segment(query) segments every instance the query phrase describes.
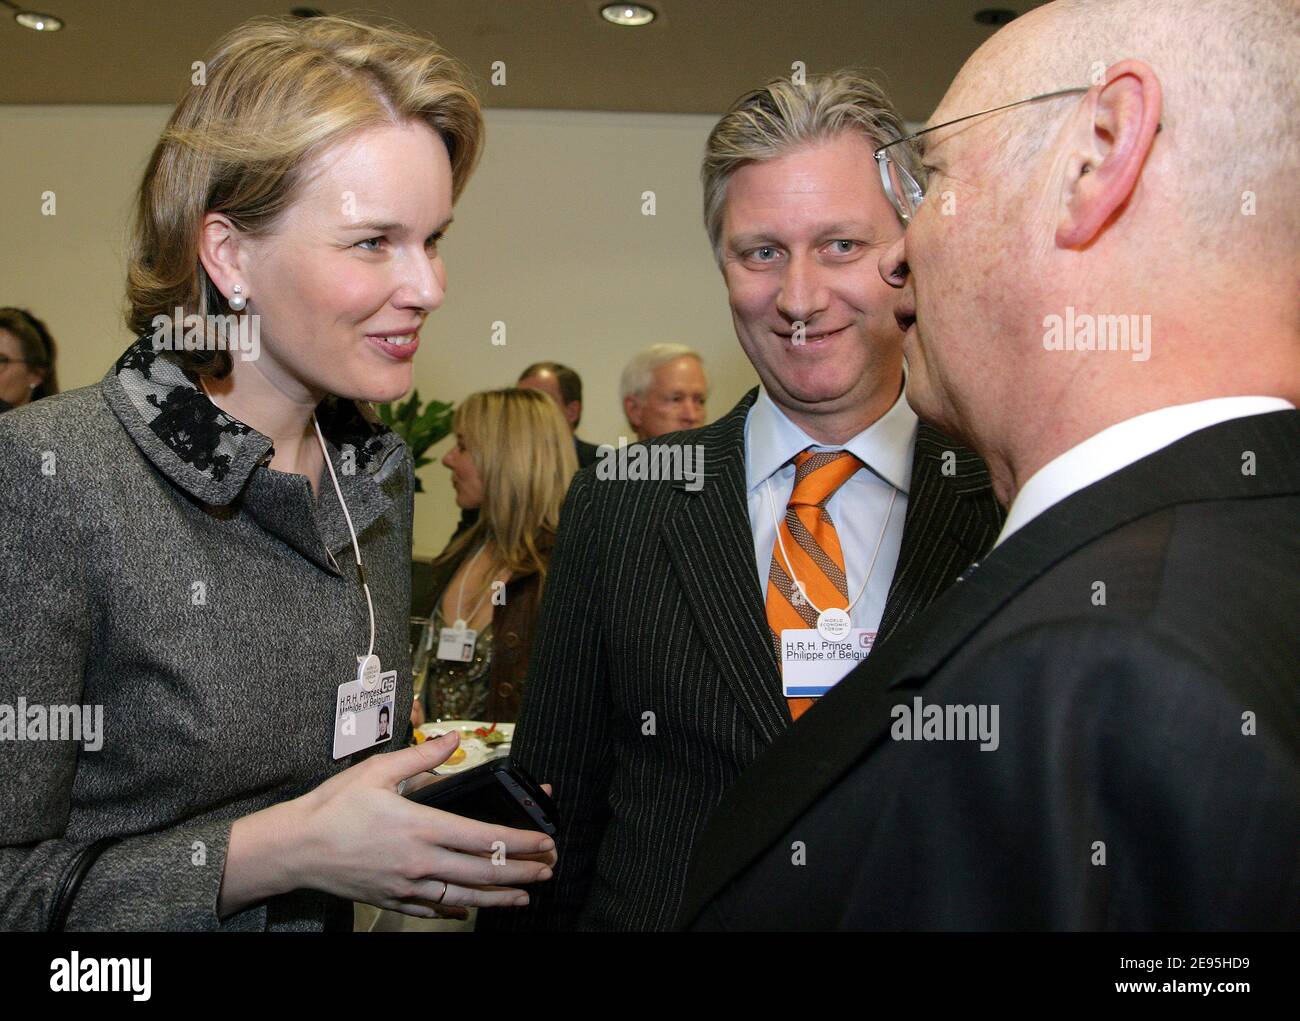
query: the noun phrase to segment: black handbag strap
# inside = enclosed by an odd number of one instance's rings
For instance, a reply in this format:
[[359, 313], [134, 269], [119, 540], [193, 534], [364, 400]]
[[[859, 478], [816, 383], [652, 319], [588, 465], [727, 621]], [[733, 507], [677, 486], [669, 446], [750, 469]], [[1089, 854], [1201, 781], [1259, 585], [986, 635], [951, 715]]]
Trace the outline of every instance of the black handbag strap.
[[86, 875], [95, 862], [108, 847], [118, 842], [117, 837], [103, 837], [82, 850], [64, 875], [55, 900], [48, 929], [49, 933], [63, 931], [73, 901]]

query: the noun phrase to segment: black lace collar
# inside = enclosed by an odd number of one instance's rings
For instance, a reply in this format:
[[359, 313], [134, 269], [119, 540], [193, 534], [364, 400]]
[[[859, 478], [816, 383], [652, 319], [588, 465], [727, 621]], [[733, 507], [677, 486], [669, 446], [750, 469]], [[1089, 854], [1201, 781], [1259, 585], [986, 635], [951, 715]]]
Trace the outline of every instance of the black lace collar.
[[[126, 350], [100, 383], [111, 408], [140, 448], [164, 474], [205, 502], [221, 505], [231, 502], [244, 486], [253, 469], [271, 452], [271, 439], [220, 410], [165, 352], [155, 351], [150, 335], [141, 336]], [[378, 420], [369, 405], [328, 396], [316, 413], [325, 439], [339, 451], [352, 450], [352, 467], [356, 473], [374, 472], [401, 440]]]

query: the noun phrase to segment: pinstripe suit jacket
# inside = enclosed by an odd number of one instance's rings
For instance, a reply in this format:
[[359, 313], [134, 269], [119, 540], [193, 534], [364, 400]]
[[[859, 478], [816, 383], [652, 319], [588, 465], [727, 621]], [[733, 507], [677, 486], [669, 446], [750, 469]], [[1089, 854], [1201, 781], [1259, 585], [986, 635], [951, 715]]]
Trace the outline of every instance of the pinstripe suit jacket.
[[[553, 783], [560, 826], [556, 878], [531, 891], [532, 903], [523, 912], [480, 912], [479, 929], [666, 929], [679, 909], [692, 845], [715, 806], [747, 765], [791, 725], [757, 576], [745, 494], [744, 429], [756, 388], [719, 422], [656, 442], [699, 444], [703, 451], [704, 485], [693, 493], [680, 481], [600, 480], [593, 468], [579, 472], [565, 502], [512, 754], [537, 779]], [[982, 460], [923, 424], [918, 432], [903, 540], [880, 628], [880, 642], [939, 594], [992, 545], [1002, 522]]]

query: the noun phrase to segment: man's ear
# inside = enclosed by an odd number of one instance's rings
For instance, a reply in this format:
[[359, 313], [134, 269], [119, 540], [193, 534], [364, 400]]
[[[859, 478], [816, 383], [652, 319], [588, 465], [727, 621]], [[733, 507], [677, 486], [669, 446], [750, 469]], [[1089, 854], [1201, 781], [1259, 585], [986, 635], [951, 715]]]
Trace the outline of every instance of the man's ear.
[[563, 406], [563, 412], [571, 430], [576, 430], [581, 416], [582, 405], [580, 401], [571, 401]]
[[623, 404], [626, 418], [634, 431], [639, 431], [640, 427], [641, 415], [640, 403], [636, 396], [631, 395], [623, 398]]
[[1066, 170], [1062, 210], [1056, 232], [1056, 243], [1063, 248], [1081, 248], [1092, 242], [1111, 218], [1130, 199], [1159, 127], [1162, 104], [1162, 90], [1153, 69], [1139, 60], [1124, 60], [1107, 69], [1105, 83], [1089, 94], [1079, 117], [1077, 133], [1068, 140], [1073, 149]]
[[231, 221], [222, 214], [209, 212], [205, 215], [201, 226], [198, 257], [208, 276], [220, 292], [229, 299], [235, 284], [240, 284], [246, 293], [251, 289], [241, 259], [239, 234]]

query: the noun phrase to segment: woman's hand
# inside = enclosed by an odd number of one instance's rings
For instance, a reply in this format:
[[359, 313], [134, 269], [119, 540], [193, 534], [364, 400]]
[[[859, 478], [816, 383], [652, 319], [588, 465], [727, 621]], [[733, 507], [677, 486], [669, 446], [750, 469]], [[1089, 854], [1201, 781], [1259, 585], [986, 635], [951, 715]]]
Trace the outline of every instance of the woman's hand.
[[399, 783], [436, 767], [454, 751], [460, 740], [454, 732], [410, 748], [374, 756], [339, 773], [304, 796], [236, 821], [232, 829], [219, 910], [223, 917], [273, 893], [298, 888], [317, 889], [342, 897], [421, 917], [434, 917], [438, 907], [509, 907], [526, 905], [529, 896], [519, 885], [550, 879], [556, 858], [553, 840], [544, 834], [483, 823], [412, 802], [397, 793]]

